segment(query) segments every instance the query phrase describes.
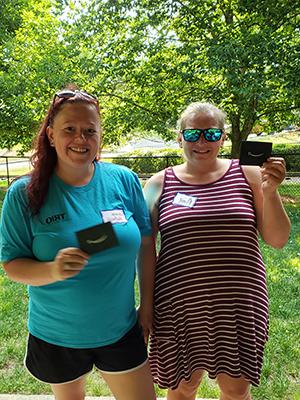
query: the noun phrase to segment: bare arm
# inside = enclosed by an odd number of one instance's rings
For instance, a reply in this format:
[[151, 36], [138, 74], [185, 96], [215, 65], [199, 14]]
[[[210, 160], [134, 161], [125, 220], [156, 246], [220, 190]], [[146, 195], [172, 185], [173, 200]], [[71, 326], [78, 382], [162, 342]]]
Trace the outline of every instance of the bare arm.
[[284, 179], [286, 171], [284, 159], [280, 158], [271, 157], [263, 166], [262, 168], [248, 166], [243, 168], [245, 174], [249, 182], [253, 192], [257, 221], [258, 229], [265, 243], [275, 248], [281, 248], [288, 242], [291, 226], [290, 221], [285, 211], [279, 194], [277, 188]]
[[78, 274], [88, 262], [88, 255], [77, 248], [66, 248], [59, 251], [53, 261], [47, 262], [41, 262], [33, 259], [25, 258], [19, 258], [3, 263], [4, 268], [7, 275], [11, 280], [22, 283], [34, 286], [40, 286], [45, 285], [66, 279]]
[[138, 273], [140, 296], [139, 319], [143, 330], [145, 343], [147, 344], [149, 335], [152, 329], [153, 315], [153, 298], [154, 286], [155, 266], [156, 262], [155, 245], [154, 240], [152, 236], [143, 236], [140, 250], [138, 260]]
[[143, 190], [147, 205], [150, 213], [152, 224], [154, 234], [156, 238], [158, 231], [158, 205], [161, 194], [162, 194], [164, 178], [165, 171], [163, 170], [152, 176], [146, 183]]
[[143, 328], [145, 343], [148, 344], [148, 338], [152, 328], [153, 316], [153, 300], [154, 286], [155, 270], [156, 258], [155, 239], [158, 231], [157, 220], [157, 209], [151, 205], [153, 200], [157, 197], [156, 190], [156, 183], [152, 188], [152, 183], [155, 179], [154, 176], [148, 180], [144, 188], [144, 194], [149, 211], [151, 216], [153, 235], [149, 237], [142, 237], [142, 244], [139, 256], [138, 270], [139, 274], [139, 281], [141, 302], [139, 310], [139, 316], [140, 322]]

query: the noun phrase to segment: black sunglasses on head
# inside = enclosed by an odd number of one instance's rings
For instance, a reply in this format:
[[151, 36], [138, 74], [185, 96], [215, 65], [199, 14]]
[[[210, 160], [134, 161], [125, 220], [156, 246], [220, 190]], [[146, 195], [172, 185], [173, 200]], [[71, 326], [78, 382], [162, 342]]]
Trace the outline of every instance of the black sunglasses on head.
[[185, 129], [181, 131], [182, 134], [185, 141], [190, 142], [197, 142], [200, 138], [200, 137], [202, 133], [206, 141], [211, 142], [216, 142], [220, 140], [222, 136], [223, 132], [223, 130], [218, 128], [209, 128], [207, 129]]

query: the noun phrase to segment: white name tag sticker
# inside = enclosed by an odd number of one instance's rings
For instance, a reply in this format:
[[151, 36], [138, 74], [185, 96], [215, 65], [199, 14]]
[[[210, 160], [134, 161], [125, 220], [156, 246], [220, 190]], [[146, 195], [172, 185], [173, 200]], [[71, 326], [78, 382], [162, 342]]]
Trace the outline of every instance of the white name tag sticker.
[[188, 195], [181, 193], [178, 192], [174, 198], [173, 203], [173, 204], [187, 207], [191, 208], [195, 205], [197, 198], [193, 196]]
[[112, 224], [121, 223], [126, 223], [127, 221], [123, 210], [122, 210], [116, 209], [118, 210], [113, 210], [101, 211], [102, 216], [104, 224], [106, 222], [111, 222]]

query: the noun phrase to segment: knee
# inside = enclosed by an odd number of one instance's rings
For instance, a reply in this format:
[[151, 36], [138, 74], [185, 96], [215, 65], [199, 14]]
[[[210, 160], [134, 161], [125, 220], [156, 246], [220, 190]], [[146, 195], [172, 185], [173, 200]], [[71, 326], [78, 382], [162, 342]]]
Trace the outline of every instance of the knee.
[[198, 382], [198, 384], [194, 381], [185, 381], [183, 380], [178, 387], [178, 391], [184, 396], [186, 397], [190, 397], [194, 395], [197, 391], [199, 384]]
[[195, 394], [196, 394], [197, 390], [194, 385], [191, 385], [191, 383], [186, 381], [181, 381], [179, 385], [176, 389], [169, 389], [168, 392], [168, 399], [177, 400], [194, 398]]
[[250, 388], [248, 387], [233, 386], [229, 387], [220, 387], [221, 392], [222, 396], [221, 398], [225, 400], [246, 400], [250, 399]]
[[218, 376], [217, 380], [221, 393], [221, 400], [251, 400], [250, 393], [250, 386], [249, 382], [242, 378], [231, 378], [225, 375], [226, 376]]
[[173, 392], [177, 394], [179, 399], [185, 399], [185, 398], [189, 399], [193, 397], [197, 392], [199, 385], [200, 385], [203, 374], [203, 372], [196, 372], [198, 373], [194, 373], [189, 381], [183, 380], [181, 380], [178, 387]]

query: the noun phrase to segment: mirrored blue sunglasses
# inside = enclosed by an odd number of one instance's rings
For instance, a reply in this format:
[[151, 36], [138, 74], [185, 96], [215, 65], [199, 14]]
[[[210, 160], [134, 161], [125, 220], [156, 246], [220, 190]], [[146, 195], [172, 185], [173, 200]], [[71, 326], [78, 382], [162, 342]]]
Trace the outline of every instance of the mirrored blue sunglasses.
[[211, 142], [216, 142], [220, 140], [222, 136], [223, 132], [223, 130], [218, 128], [210, 128], [206, 129], [185, 129], [181, 132], [185, 141], [190, 142], [197, 142], [200, 138], [200, 137], [202, 133], [206, 141]]

